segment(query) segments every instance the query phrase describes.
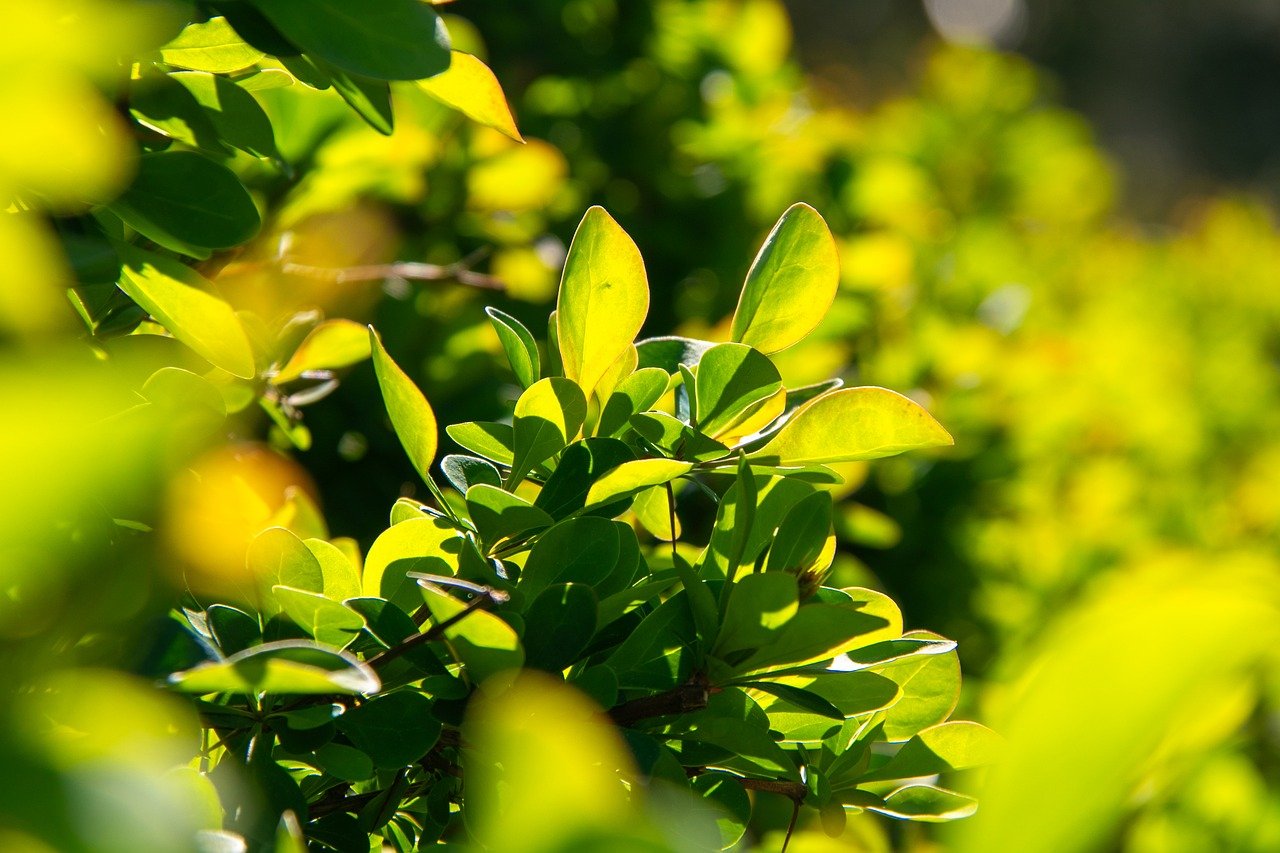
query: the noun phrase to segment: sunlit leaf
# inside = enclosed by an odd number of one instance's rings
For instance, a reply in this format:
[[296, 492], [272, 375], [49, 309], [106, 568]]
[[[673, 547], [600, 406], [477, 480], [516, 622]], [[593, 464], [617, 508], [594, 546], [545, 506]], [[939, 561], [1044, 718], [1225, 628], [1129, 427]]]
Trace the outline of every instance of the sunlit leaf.
[[732, 323], [732, 340], [750, 345], [767, 354], [786, 349], [801, 340], [819, 324], [834, 299], [839, 284], [839, 263], [834, 240], [822, 217], [809, 205], [795, 204], [785, 212], [766, 239], [747, 276]]
[[303, 541], [319, 563], [322, 571], [324, 595], [336, 602], [361, 595], [361, 582], [359, 572], [348, 556], [340, 548], [325, 540], [316, 538], [310, 538]]
[[255, 647], [236, 654], [221, 662], [207, 664], [169, 676], [170, 684], [179, 691], [198, 694], [215, 693], [242, 693], [308, 694], [319, 693], [370, 694], [380, 689], [380, 682], [373, 670], [347, 653], [324, 648], [306, 641], [280, 641]]
[[883, 388], [862, 387], [834, 391], [816, 398], [796, 411], [781, 429], [761, 448], [749, 454], [749, 458], [771, 464], [802, 465], [872, 459], [893, 455], [910, 450], [953, 444], [951, 436], [920, 406], [904, 396]]
[[889, 816], [925, 822], [943, 822], [967, 817], [977, 812], [978, 804], [975, 799], [949, 790], [927, 785], [913, 785], [899, 789], [885, 798], [883, 805], [869, 805], [869, 809]]
[[826, 544], [831, 531], [832, 517], [832, 502], [829, 493], [818, 491], [803, 498], [790, 508], [778, 527], [774, 541], [769, 550], [765, 566], [766, 571], [796, 571], [813, 565]]
[[390, 86], [386, 81], [361, 75], [330, 64], [314, 56], [309, 58], [314, 67], [321, 72], [339, 95], [371, 127], [383, 135], [390, 135], [394, 129], [394, 120]]
[[379, 386], [393, 427], [415, 468], [424, 480], [429, 479], [429, 469], [434, 459], [437, 446], [437, 426], [433, 410], [420, 390], [386, 352], [377, 333], [370, 327], [369, 332], [370, 348]]
[[558, 296], [556, 312], [559, 350], [565, 375], [581, 387], [585, 395], [589, 395], [605, 372], [630, 345], [643, 324], [648, 311], [649, 293], [643, 260], [636, 245], [604, 209], [597, 206], [589, 209], [579, 226], [569, 250]]
[[431, 96], [481, 124], [495, 129], [518, 142], [523, 142], [500, 84], [490, 69], [479, 59], [469, 54], [454, 50], [448, 69], [432, 77], [419, 81], [418, 85]]
[[597, 435], [606, 437], [619, 435], [625, 432], [632, 416], [649, 410], [665, 393], [669, 382], [669, 375], [659, 368], [650, 367], [637, 370], [620, 382], [604, 403], [596, 428]]
[[921, 731], [903, 744], [899, 751], [884, 764], [861, 777], [863, 781], [873, 781], [926, 776], [983, 765], [995, 760], [1002, 746], [1002, 740], [995, 732], [975, 722], [953, 721], [933, 726]]
[[[500, 671], [521, 667], [524, 662], [524, 654], [515, 631], [502, 619], [482, 609], [476, 608], [450, 625], [444, 632], [452, 651], [465, 666], [466, 676], [477, 685]], [[466, 609], [467, 605], [434, 586], [423, 584], [419, 589], [435, 624], [441, 624], [456, 617]]]
[[457, 530], [441, 519], [423, 517], [396, 524], [380, 534], [371, 547], [366, 557], [363, 576], [363, 591], [366, 596], [380, 597], [394, 602], [407, 609], [415, 607], [418, 596], [414, 582], [406, 576], [409, 571], [440, 575], [456, 575], [462, 540]]
[[798, 594], [796, 578], [789, 574], [750, 574], [735, 582], [729, 595], [722, 626], [714, 654], [722, 658], [736, 651], [758, 648], [770, 644], [798, 609]]
[[773, 363], [756, 349], [741, 344], [727, 343], [713, 347], [703, 354], [698, 364], [694, 393], [697, 399], [698, 429], [713, 438], [738, 431], [737, 427], [752, 409], [780, 391], [782, 387], [781, 377]]
[[317, 593], [285, 586], [273, 586], [272, 595], [282, 611], [295, 623], [320, 643], [342, 649], [353, 641], [364, 626], [364, 619], [358, 614], [338, 603]]
[[510, 473], [505, 484], [506, 488], [512, 489], [520, 482], [531, 468], [559, 452], [576, 436], [581, 428], [587, 412], [586, 400], [578, 386], [567, 379], [553, 377], [538, 381], [529, 387], [516, 402], [513, 425], [513, 456]]
[[273, 527], [261, 532], [250, 544], [246, 559], [249, 570], [265, 592], [277, 585], [281, 585], [318, 593], [323, 591], [324, 582], [322, 569], [319, 562], [302, 540], [289, 530], [278, 527]]
[[185, 88], [209, 117], [222, 142], [262, 158], [279, 158], [271, 123], [263, 109], [251, 95], [237, 84], [221, 76], [198, 71], [171, 73], [170, 78]]
[[243, 327], [231, 306], [209, 293], [210, 283], [189, 267], [174, 260], [129, 246], [121, 246], [122, 265], [119, 287], [177, 338], [213, 364], [238, 377], [252, 379], [255, 373], [253, 353]]
[[160, 58], [166, 64], [182, 68], [218, 74], [227, 74], [250, 67], [263, 58], [264, 54], [244, 41], [223, 17], [212, 17], [206, 21], [188, 24], [179, 35], [160, 48]]
[[604, 474], [591, 486], [586, 499], [586, 507], [600, 506], [631, 495], [650, 487], [663, 484], [691, 471], [694, 463], [663, 459], [642, 459], [621, 464]]
[[366, 326], [344, 319], [335, 319], [322, 322], [309, 332], [286, 363], [270, 380], [276, 384], [282, 384], [298, 378], [306, 371], [327, 369], [332, 370], [356, 364], [370, 356], [370, 335]]
[[510, 466], [513, 460], [514, 435], [512, 425], [493, 422], [464, 422], [446, 427], [446, 433], [455, 442], [462, 447], [501, 465]]
[[496, 467], [486, 460], [476, 457], [455, 454], [445, 455], [441, 462], [441, 469], [448, 481], [463, 494], [472, 486], [482, 483], [497, 487], [501, 486], [502, 476]]
[[527, 328], [515, 318], [493, 307], [488, 307], [484, 310], [489, 317], [492, 325], [499, 338], [516, 378], [525, 389], [538, 381], [541, 369], [539, 351], [535, 340]]
[[490, 549], [507, 539], [517, 537], [524, 533], [550, 526], [554, 521], [549, 515], [526, 500], [499, 487], [481, 483], [469, 488], [466, 495], [467, 508], [482, 542]]

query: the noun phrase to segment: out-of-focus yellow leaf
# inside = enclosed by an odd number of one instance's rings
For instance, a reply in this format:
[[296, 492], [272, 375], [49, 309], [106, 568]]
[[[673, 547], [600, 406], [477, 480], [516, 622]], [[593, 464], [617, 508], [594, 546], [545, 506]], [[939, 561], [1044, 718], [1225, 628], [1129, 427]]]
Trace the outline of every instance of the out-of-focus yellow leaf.
[[[506, 140], [510, 148], [478, 163], [467, 173], [468, 207], [484, 211], [518, 211], [544, 208], [555, 198], [569, 171], [563, 154], [553, 146], [539, 140], [529, 139], [523, 147]], [[494, 131], [493, 136], [500, 140], [504, 139]]]
[[464, 753], [464, 781], [469, 825], [482, 844], [496, 850], [547, 851], [559, 848], [579, 834], [627, 828], [635, 818], [623, 780], [635, 777], [630, 755], [600, 708], [573, 689], [533, 671], [523, 673], [505, 689], [490, 679], [478, 700], [472, 703], [463, 736], [474, 749]]
[[0, 330], [18, 334], [30, 334], [53, 330], [64, 325], [73, 318], [63, 289], [72, 282], [72, 274], [57, 243], [42, 220], [33, 215], [0, 213], [0, 257], [5, 259], [0, 266]]
[[417, 85], [434, 98], [459, 111], [476, 122], [491, 127], [517, 142], [523, 142], [508, 103], [497, 79], [487, 65], [473, 55], [454, 50], [449, 68], [440, 74], [418, 81]]

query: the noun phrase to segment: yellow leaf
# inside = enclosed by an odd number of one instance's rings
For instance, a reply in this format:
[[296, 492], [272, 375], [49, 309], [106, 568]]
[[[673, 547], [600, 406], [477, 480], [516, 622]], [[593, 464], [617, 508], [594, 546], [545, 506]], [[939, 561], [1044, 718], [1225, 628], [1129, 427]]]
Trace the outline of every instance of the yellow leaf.
[[455, 50], [451, 52], [451, 62], [449, 68], [440, 74], [417, 81], [417, 85], [434, 98], [481, 124], [495, 129], [518, 142], [525, 141], [517, 128], [508, 103], [497, 79], [491, 70], [475, 56]]

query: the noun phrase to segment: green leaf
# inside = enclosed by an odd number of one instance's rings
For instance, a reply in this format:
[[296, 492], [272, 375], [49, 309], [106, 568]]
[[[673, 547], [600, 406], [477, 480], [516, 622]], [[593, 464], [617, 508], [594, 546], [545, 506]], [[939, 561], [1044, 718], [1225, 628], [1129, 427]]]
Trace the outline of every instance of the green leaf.
[[635, 432], [647, 442], [673, 458], [698, 462], [713, 460], [727, 456], [730, 452], [727, 447], [670, 415], [662, 412], [647, 412], [631, 416], [630, 423]]
[[422, 517], [394, 525], [379, 535], [371, 547], [366, 558], [363, 575], [363, 592], [367, 596], [384, 598], [405, 609], [415, 609], [418, 597], [414, 581], [406, 576], [409, 571], [450, 576], [456, 574], [463, 540], [458, 531], [442, 519]]
[[[900, 742], [928, 727], [946, 720], [959, 701], [961, 682], [961, 672], [957, 653], [953, 650], [938, 654], [913, 656], [879, 667], [875, 671], [898, 684], [903, 696], [887, 711], [883, 726], [886, 739]], [[912, 632], [905, 636], [909, 638], [942, 641], [942, 637], [924, 632]]]
[[682, 737], [702, 743], [714, 744], [732, 753], [732, 758], [720, 763], [729, 768], [751, 773], [761, 773], [773, 777], [780, 777], [799, 782], [799, 772], [787, 752], [771, 737], [767, 728], [758, 727], [750, 722], [727, 717], [705, 716], [700, 713], [696, 722], [682, 733]]
[[476, 122], [489, 127], [518, 142], [523, 142], [500, 84], [491, 70], [479, 59], [472, 55], [454, 50], [447, 70], [431, 78], [419, 81], [418, 86], [430, 96], [459, 111]]
[[554, 520], [547, 514], [523, 498], [497, 487], [485, 484], [478, 484], [469, 488], [466, 494], [467, 507], [480, 538], [490, 551], [503, 542], [529, 532], [551, 526]]
[[859, 667], [878, 667], [906, 658], [947, 654], [955, 649], [955, 643], [948, 640], [937, 640], [922, 638], [901, 638], [865, 644], [846, 653], [850, 660]]
[[[710, 541], [701, 561], [702, 576], [712, 579], [727, 576], [727, 568], [736, 555], [740, 565], [752, 565], [772, 540], [779, 525], [794, 505], [815, 491], [812, 485], [791, 477], [761, 475], [753, 472], [749, 478], [741, 474], [721, 499]], [[744, 488], [750, 492], [744, 500]]]
[[236, 608], [220, 604], [213, 604], [206, 611], [207, 623], [212, 632], [221, 652], [225, 655], [231, 655], [249, 648], [261, 639], [261, 631], [257, 619]]
[[129, 111], [131, 116], [142, 125], [169, 138], [216, 155], [225, 153], [212, 117], [187, 88], [179, 84], [175, 76], [152, 70], [145, 72], [137, 79], [131, 81], [129, 95]]
[[535, 339], [525, 326], [517, 319], [493, 307], [486, 307], [485, 311], [501, 343], [518, 382], [526, 389], [538, 381], [540, 374], [540, 357]]
[[897, 753], [881, 766], [861, 777], [860, 781], [865, 782], [927, 776], [980, 766], [996, 760], [1003, 741], [995, 732], [975, 722], [953, 721], [933, 726], [923, 730], [904, 743]]
[[831, 659], [859, 645], [860, 638], [882, 627], [885, 623], [884, 619], [863, 613], [853, 608], [834, 605], [809, 603], [804, 606], [786, 623], [768, 646], [760, 649], [736, 668], [743, 673], [757, 672], [782, 666], [797, 666]]
[[749, 454], [750, 459], [768, 464], [803, 465], [874, 459], [916, 449], [954, 444], [952, 438], [922, 407], [903, 395], [877, 386], [835, 390], [816, 398], [796, 411], [780, 430], [761, 448]]
[[631, 344], [646, 318], [649, 302], [649, 293], [643, 260], [636, 245], [602, 207], [594, 206], [588, 210], [576, 232], [569, 250], [558, 295], [556, 314], [557, 339], [565, 376], [578, 383], [587, 398], [604, 374]]
[[684, 588], [696, 629], [699, 642], [698, 652], [700, 662], [706, 650], [715, 644], [720, 626], [719, 614], [716, 600], [706, 584], [695, 572], [690, 565], [678, 552], [673, 554], [673, 567]]
[[603, 406], [596, 428], [597, 435], [607, 437], [620, 435], [630, 427], [630, 417], [650, 409], [666, 392], [670, 379], [669, 375], [659, 368], [650, 367], [637, 370], [620, 382]]
[[253, 352], [243, 326], [231, 306], [207, 291], [212, 285], [192, 269], [177, 261], [122, 244], [119, 249], [123, 263], [119, 287], [178, 339], [211, 363], [238, 377], [252, 379], [255, 375]]
[[884, 799], [884, 805], [868, 805], [870, 810], [893, 817], [925, 822], [943, 822], [968, 817], [977, 812], [978, 804], [975, 799], [944, 789], [927, 785], [912, 785], [897, 790]]
[[328, 743], [314, 750], [312, 754], [315, 764], [325, 772], [345, 781], [352, 782], [364, 781], [374, 776], [374, 764], [367, 754], [358, 749], [338, 743]]
[[465, 494], [470, 487], [481, 483], [500, 488], [502, 478], [501, 474], [496, 467], [486, 460], [476, 457], [454, 454], [443, 457], [440, 467], [446, 478], [459, 492]]
[[696, 365], [706, 351], [716, 345], [712, 342], [676, 336], [663, 336], [643, 340], [636, 343], [638, 358], [638, 369], [659, 368], [670, 376], [677, 374], [679, 365], [691, 366]]
[[[621, 688], [663, 690], [673, 687], [688, 677], [692, 670], [692, 656], [688, 650], [698, 643], [691, 609], [685, 599], [685, 594], [682, 590], [670, 596], [644, 618], [614, 650], [604, 663], [617, 674]], [[606, 624], [603, 617], [607, 600], [601, 604], [602, 624]]]
[[[479, 684], [499, 671], [518, 668], [524, 664], [524, 654], [515, 631], [505, 621], [491, 613], [477, 607], [444, 630], [450, 647], [464, 666], [467, 678], [474, 684]], [[436, 587], [424, 583], [420, 587], [422, 595], [435, 623], [441, 624], [461, 613], [468, 606]]]
[[312, 55], [309, 60], [328, 80], [334, 89], [350, 107], [374, 129], [384, 135], [390, 135], [394, 128], [394, 120], [390, 86], [386, 81], [352, 73]]
[[581, 389], [574, 383], [566, 379], [555, 377], [541, 380], [530, 386], [516, 402], [513, 426], [513, 458], [509, 475], [504, 485], [508, 490], [513, 489], [526, 475], [531, 468], [564, 449], [578, 434], [586, 417], [587, 405]]
[[[871, 672], [826, 670], [771, 677], [768, 684], [797, 689], [821, 698], [840, 711], [842, 718], [869, 714], [890, 706], [901, 694], [895, 682]], [[832, 725], [828, 714], [815, 714], [813, 708], [792, 701], [790, 697], [763, 687], [764, 682], [757, 680], [738, 684], [759, 691], [769, 691], [771, 695], [753, 695], [768, 715], [771, 727], [783, 733], [788, 742], [819, 742], [829, 735]]]
[[309, 332], [286, 363], [270, 380], [274, 384], [283, 384], [301, 377], [304, 372], [316, 370], [334, 370], [352, 365], [371, 357], [370, 335], [367, 327], [349, 320], [335, 319], [322, 322]]
[[448, 68], [450, 60], [448, 35], [443, 23], [430, 5], [414, 0], [384, 0], [356, 8], [344, 0], [254, 0], [254, 4], [289, 40], [307, 52], [352, 73], [383, 80], [414, 80], [439, 74]]
[[763, 692], [783, 700], [789, 705], [831, 720], [841, 721], [845, 720], [845, 714], [832, 703], [817, 693], [779, 681], [747, 681], [736, 683], [739, 688], [748, 688]]
[[732, 323], [732, 340], [752, 346], [767, 354], [786, 349], [804, 338], [820, 323], [835, 297], [839, 281], [839, 262], [834, 240], [822, 217], [809, 205], [795, 204], [785, 212], [766, 239], [747, 276]]
[[832, 529], [832, 499], [828, 492], [816, 491], [797, 502], [789, 511], [778, 528], [766, 562], [766, 571], [797, 571], [813, 564], [822, 552]]
[[724, 771], [706, 771], [689, 781], [690, 787], [694, 794], [703, 799], [711, 809], [713, 818], [720, 835], [719, 842], [720, 849], [725, 850], [731, 849], [742, 839], [752, 812], [751, 801], [739, 778]]
[[169, 151], [146, 154], [141, 156], [137, 176], [124, 194], [108, 205], [108, 209], [144, 236], [162, 246], [186, 254], [192, 254], [191, 247], [203, 250], [231, 248], [247, 241], [259, 231], [260, 217], [250, 195], [233, 172], [195, 152]]
[[355, 746], [369, 757], [378, 768], [397, 769], [414, 763], [436, 744], [443, 727], [431, 714], [432, 701], [422, 694], [410, 689], [375, 697], [342, 714], [335, 721], [338, 728]]
[[170, 74], [171, 79], [182, 85], [203, 109], [223, 142], [258, 157], [279, 159], [280, 155], [276, 147], [273, 128], [268, 117], [256, 100], [237, 84], [223, 77], [196, 71]]
[[324, 580], [321, 565], [304, 542], [289, 530], [277, 526], [265, 530], [256, 536], [250, 544], [246, 558], [247, 567], [264, 592], [269, 592], [276, 584], [318, 593], [323, 591]]
[[669, 482], [692, 470], [694, 463], [663, 459], [642, 459], [621, 464], [607, 472], [592, 484], [586, 499], [586, 508], [600, 506], [634, 494], [647, 488]]
[[798, 589], [795, 577], [789, 574], [750, 574], [734, 583], [730, 592], [721, 630], [713, 654], [721, 658], [738, 651], [763, 647], [771, 643], [781, 630], [798, 611]]
[[259, 693], [286, 694], [371, 694], [380, 690], [380, 683], [374, 671], [350, 654], [322, 647], [308, 641], [290, 640], [261, 645], [233, 655], [224, 661], [206, 664], [169, 676], [170, 685], [182, 692], [199, 694], [218, 693], [254, 694]]
[[533, 602], [525, 613], [524, 643], [527, 666], [558, 673], [575, 662], [594, 636], [597, 628], [597, 598], [590, 586], [580, 583], [559, 583], [546, 588]]
[[324, 597], [337, 601], [347, 598], [354, 598], [361, 593], [360, 573], [338, 546], [323, 539], [302, 539], [303, 543], [320, 564], [320, 572], [324, 577]]
[[[535, 505], [559, 519], [584, 508], [590, 486], [608, 470], [634, 459], [634, 453], [623, 443], [615, 439], [591, 438], [570, 444], [562, 454], [555, 468], [535, 500]], [[609, 508], [603, 507], [599, 512], [604, 515]]]
[[246, 43], [223, 17], [213, 17], [206, 21], [188, 24], [179, 34], [160, 49], [160, 58], [165, 64], [187, 69], [218, 74], [227, 74], [251, 67], [264, 57], [264, 53]]
[[320, 594], [290, 587], [277, 585], [272, 588], [273, 596], [283, 612], [296, 624], [303, 629], [318, 642], [338, 648], [344, 648], [356, 638], [365, 624], [364, 619], [358, 614], [338, 603]]
[[370, 348], [379, 386], [394, 429], [415, 468], [424, 481], [430, 480], [429, 469], [434, 459], [437, 447], [437, 426], [434, 412], [425, 397], [408, 376], [388, 355], [376, 331], [369, 327]]
[[621, 553], [619, 530], [610, 519], [591, 516], [583, 516], [560, 522], [545, 532], [532, 547], [520, 576], [515, 601], [530, 604], [551, 584], [572, 583], [593, 587], [605, 580], [617, 567]]
[[724, 343], [707, 350], [698, 363], [694, 391], [699, 430], [713, 438], [735, 432], [735, 428], [752, 412], [752, 408], [773, 396], [783, 387], [781, 377], [773, 363], [758, 350], [742, 344]]
[[456, 443], [465, 449], [505, 466], [510, 466], [513, 460], [514, 435], [511, 425], [494, 422], [463, 422], [446, 427], [446, 434]]

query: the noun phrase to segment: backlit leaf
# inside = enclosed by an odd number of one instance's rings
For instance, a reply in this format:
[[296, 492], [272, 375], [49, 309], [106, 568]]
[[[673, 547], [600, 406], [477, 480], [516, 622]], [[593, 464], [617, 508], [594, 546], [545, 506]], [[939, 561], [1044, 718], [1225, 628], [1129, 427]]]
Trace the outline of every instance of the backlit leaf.
[[592, 485], [587, 495], [586, 504], [587, 508], [603, 505], [634, 494], [649, 487], [664, 484], [692, 470], [694, 463], [663, 459], [644, 459], [624, 463], [607, 472]]
[[272, 591], [274, 599], [286, 616], [320, 643], [338, 648], [344, 648], [356, 638], [365, 624], [364, 619], [358, 614], [338, 603], [320, 594], [285, 586], [273, 586]]
[[510, 473], [505, 484], [506, 488], [512, 489], [520, 482], [531, 468], [564, 449], [577, 435], [587, 414], [586, 398], [576, 384], [564, 378], [553, 377], [538, 381], [529, 387], [516, 402], [513, 425], [513, 457]]
[[433, 410], [420, 390], [386, 352], [377, 333], [370, 327], [369, 334], [371, 352], [379, 386], [392, 424], [414, 467], [425, 481], [429, 478], [429, 469], [434, 459], [437, 446], [437, 426]]
[[377, 537], [366, 556], [363, 578], [363, 591], [366, 596], [379, 597], [395, 602], [405, 609], [413, 609], [418, 597], [414, 582], [406, 576], [409, 571], [440, 575], [456, 575], [463, 540], [457, 531], [442, 519], [423, 517], [395, 524]]
[[585, 395], [589, 395], [605, 372], [632, 343], [648, 313], [649, 293], [644, 264], [636, 245], [604, 209], [597, 206], [588, 210], [577, 230], [569, 250], [558, 295], [556, 316], [558, 345], [565, 375], [579, 384]]
[[[494, 674], [504, 670], [518, 668], [524, 664], [524, 654], [515, 632], [503, 619], [477, 607], [444, 630], [450, 647], [464, 665], [467, 677], [475, 684], [479, 684]], [[468, 607], [465, 603], [428, 584], [422, 584], [419, 589], [435, 624], [441, 624], [455, 617]]]
[[179, 34], [160, 49], [160, 58], [165, 64], [188, 69], [219, 74], [227, 74], [250, 67], [263, 58], [264, 54], [244, 41], [223, 17], [213, 17], [206, 21], [188, 24]]
[[732, 340], [752, 346], [767, 354], [786, 349], [801, 340], [820, 323], [835, 297], [839, 280], [839, 263], [834, 240], [822, 217], [809, 205], [795, 204], [785, 212], [766, 239], [747, 276], [732, 323]]
[[331, 370], [349, 366], [370, 357], [370, 335], [367, 327], [346, 319], [333, 319], [321, 323], [309, 332], [286, 363], [271, 379], [272, 384], [282, 384], [298, 378], [306, 371], [317, 370]]
[[493, 422], [464, 422], [446, 427], [446, 434], [460, 446], [477, 454], [505, 466], [510, 466], [513, 460], [514, 439], [512, 425]]
[[897, 753], [881, 766], [861, 777], [861, 781], [876, 781], [927, 776], [979, 766], [995, 760], [1002, 745], [1002, 739], [994, 732], [978, 723], [965, 721], [953, 721], [939, 724], [923, 730], [904, 743]]
[[713, 438], [736, 431], [735, 427], [751, 412], [752, 408], [778, 393], [782, 387], [781, 376], [771, 361], [756, 349], [741, 344], [727, 343], [713, 347], [703, 354], [697, 368], [695, 390], [698, 429]]
[[515, 318], [493, 307], [487, 307], [485, 311], [503, 347], [516, 378], [525, 389], [538, 381], [540, 374], [540, 357], [536, 342], [529, 330]]
[[524, 533], [550, 526], [554, 521], [549, 515], [523, 498], [497, 487], [482, 483], [470, 487], [466, 494], [467, 507], [481, 540], [490, 550], [507, 539], [517, 537]]
[[953, 444], [952, 438], [923, 408], [905, 396], [883, 388], [861, 387], [834, 391], [816, 398], [796, 411], [786, 423], [763, 447], [749, 454], [750, 459], [768, 464], [803, 465], [873, 459], [917, 449]]
[[129, 246], [120, 246], [122, 263], [119, 287], [177, 338], [211, 363], [238, 377], [252, 379], [255, 373], [253, 353], [243, 327], [231, 306], [209, 292], [210, 283], [192, 269], [177, 261]]
[[278, 694], [372, 694], [380, 688], [380, 682], [373, 670], [350, 654], [322, 647], [308, 641], [289, 640], [260, 645], [236, 654], [221, 662], [206, 664], [170, 676], [170, 686], [182, 692], [201, 694], [214, 693], [253, 694], [263, 692]]
[[237, 84], [221, 76], [197, 71], [173, 73], [169, 77], [186, 89], [207, 114], [222, 142], [263, 158], [278, 158], [273, 129], [269, 119], [263, 109], [251, 95]]
[[476, 122], [495, 129], [518, 142], [523, 142], [500, 84], [491, 70], [479, 58], [456, 50], [451, 52], [451, 61], [446, 71], [418, 82], [418, 86], [434, 98], [459, 111]]

